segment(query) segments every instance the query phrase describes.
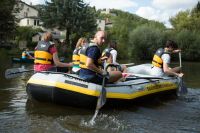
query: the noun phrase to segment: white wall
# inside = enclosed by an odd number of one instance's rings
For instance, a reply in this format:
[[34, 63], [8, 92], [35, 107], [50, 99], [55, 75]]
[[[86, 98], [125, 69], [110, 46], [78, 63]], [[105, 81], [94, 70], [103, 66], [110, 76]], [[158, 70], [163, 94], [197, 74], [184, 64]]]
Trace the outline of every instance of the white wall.
[[16, 14], [17, 19], [18, 18], [32, 17], [35, 16], [33, 17], [38, 17], [38, 11], [35, 9], [27, 5], [22, 2], [19, 2], [17, 6], [18, 6], [20, 10], [19, 9], [19, 13]]
[[[21, 19], [19, 23], [19, 26], [31, 26], [36, 28], [37, 27], [41, 27], [39, 26], [37, 21], [39, 21], [39, 19], [27, 18], [23, 18], [25, 19]], [[36, 21], [36, 23], [33, 22]]]
[[97, 29], [100, 29], [104, 31], [105, 29], [105, 20], [103, 20], [97, 19], [97, 23], [96, 21], [97, 25]]

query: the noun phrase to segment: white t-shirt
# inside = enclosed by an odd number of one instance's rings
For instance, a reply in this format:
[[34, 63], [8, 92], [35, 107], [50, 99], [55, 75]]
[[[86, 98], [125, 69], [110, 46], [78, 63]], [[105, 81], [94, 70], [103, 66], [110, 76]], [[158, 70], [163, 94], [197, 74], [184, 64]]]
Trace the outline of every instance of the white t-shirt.
[[117, 51], [114, 49], [113, 48], [110, 52], [112, 56], [113, 60], [113, 64], [119, 64], [116, 62], [117, 58]]
[[[151, 70], [151, 75], [158, 76], [164, 76], [163, 68], [158, 68], [160, 67], [153, 66], [153, 68]], [[169, 54], [163, 54], [161, 57], [161, 58], [163, 61], [163, 63], [171, 64], [170, 63], [171, 58]]]

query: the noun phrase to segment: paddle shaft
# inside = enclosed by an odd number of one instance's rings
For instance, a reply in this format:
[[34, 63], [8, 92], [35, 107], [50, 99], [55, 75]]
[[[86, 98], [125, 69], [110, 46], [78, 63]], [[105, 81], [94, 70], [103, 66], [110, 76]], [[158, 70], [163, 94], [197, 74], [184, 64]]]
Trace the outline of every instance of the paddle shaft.
[[[106, 76], [104, 75], [103, 74], [102, 86], [100, 94], [97, 100], [97, 105], [96, 106], [95, 113], [92, 118], [89, 122], [89, 123], [93, 125], [95, 119], [98, 114], [98, 113], [100, 109], [106, 102], [106, 89], [104, 88], [105, 84], [105, 80]], [[104, 71], [106, 71], [106, 60], [104, 63]]]
[[182, 63], [181, 52], [179, 52], [179, 58], [180, 68], [182, 68]]
[[127, 64], [121, 64], [124, 65], [127, 67], [132, 66], [136, 63], [129, 63]]

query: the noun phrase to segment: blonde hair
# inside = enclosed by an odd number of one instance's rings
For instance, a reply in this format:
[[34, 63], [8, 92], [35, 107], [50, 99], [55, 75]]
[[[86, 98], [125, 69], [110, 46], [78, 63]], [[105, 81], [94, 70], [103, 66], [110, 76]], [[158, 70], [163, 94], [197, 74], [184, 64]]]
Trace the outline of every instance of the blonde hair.
[[44, 41], [48, 41], [51, 40], [52, 36], [51, 32], [46, 32], [45, 34], [44, 32], [43, 39]]
[[78, 41], [76, 45], [76, 48], [81, 47], [83, 43], [87, 42], [86, 38], [82, 37], [78, 40]]

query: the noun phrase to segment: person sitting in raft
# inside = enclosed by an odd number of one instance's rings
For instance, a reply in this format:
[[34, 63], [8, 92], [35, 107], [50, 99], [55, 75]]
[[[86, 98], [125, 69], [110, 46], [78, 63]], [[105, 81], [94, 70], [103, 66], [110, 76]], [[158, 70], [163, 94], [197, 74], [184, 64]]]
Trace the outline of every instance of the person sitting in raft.
[[115, 82], [122, 77], [122, 73], [119, 71], [112, 71], [108, 73], [99, 67], [103, 64], [102, 63], [100, 60], [105, 60], [105, 58], [101, 58], [102, 53], [101, 52], [100, 47], [104, 44], [106, 35], [104, 31], [98, 31], [95, 35], [92, 41], [88, 44], [82, 47], [81, 51], [80, 52], [80, 68], [79, 76], [85, 80], [91, 82], [98, 84], [102, 84], [103, 78], [105, 75], [106, 77], [105, 83], [106, 82], [111, 82], [109, 83]]
[[78, 41], [76, 45], [76, 47], [73, 52], [72, 61], [73, 62], [72, 73], [78, 74], [80, 69], [80, 65], [79, 67], [80, 61], [80, 51], [81, 49], [87, 42], [86, 38], [81, 37]]
[[106, 52], [107, 54], [110, 53], [112, 57], [111, 56], [112, 60], [112, 64], [116, 65], [116, 68], [120, 71], [124, 73], [127, 73], [127, 67], [124, 65], [120, 65], [120, 64], [116, 62], [117, 56], [117, 49], [116, 51], [117, 47], [117, 43], [115, 41], [111, 41], [108, 46], [108, 48], [106, 48], [102, 53], [102, 55], [103, 57]]
[[181, 68], [179, 67], [172, 68], [170, 67], [169, 66], [171, 59], [171, 54], [173, 53], [177, 53], [181, 51], [180, 49], [176, 49], [178, 48], [176, 43], [174, 41], [170, 40], [168, 40], [165, 45], [165, 46], [164, 50], [163, 48], [159, 48], [156, 52], [153, 57], [152, 64], [151, 74], [155, 76], [173, 75], [175, 76], [182, 77], [184, 74], [180, 72]]
[[[35, 55], [34, 65], [34, 69], [36, 72], [43, 71], [57, 71], [57, 69], [56, 67], [60, 67], [64, 68], [67, 67], [72, 67], [72, 63], [63, 63], [59, 61], [57, 50], [54, 43], [51, 42], [52, 38], [52, 34], [49, 32], [45, 32], [43, 36], [43, 40], [38, 42], [37, 46], [35, 47], [35, 51], [34, 55]], [[54, 65], [57, 66], [55, 67], [54, 67]]]
[[[106, 64], [103, 66], [108, 66], [107, 70], [108, 72], [115, 71], [121, 71], [122, 72], [122, 70], [121, 66], [119, 65], [113, 64], [113, 58], [111, 54], [112, 53], [106, 52], [103, 54], [102, 54], [104, 58], [104, 55], [107, 59], [106, 60]], [[121, 81], [125, 81], [127, 77], [131, 75], [132, 74], [130, 74], [125, 71], [126, 72], [122, 73], [122, 74], [122, 78], [118, 80]]]
[[27, 48], [26, 47], [25, 51], [22, 52], [22, 59], [34, 59], [34, 57], [29, 53], [29, 49]]

